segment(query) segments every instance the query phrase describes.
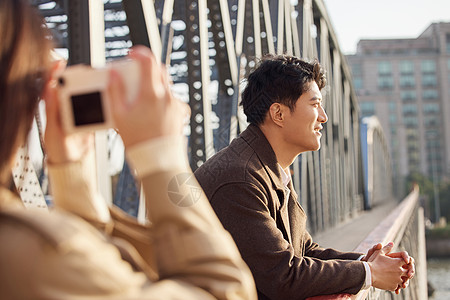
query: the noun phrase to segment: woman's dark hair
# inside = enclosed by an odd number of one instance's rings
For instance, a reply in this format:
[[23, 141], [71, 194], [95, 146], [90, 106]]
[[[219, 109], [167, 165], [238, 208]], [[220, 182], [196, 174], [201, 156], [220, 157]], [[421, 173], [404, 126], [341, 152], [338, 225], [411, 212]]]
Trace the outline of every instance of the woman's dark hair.
[[0, 184], [7, 184], [10, 176], [10, 165], [18, 146], [25, 142], [32, 124], [33, 118], [50, 66], [50, 58], [51, 42], [48, 38], [49, 34], [42, 19], [35, 8], [31, 7], [27, 0], [0, 0], [0, 117]]
[[270, 107], [273, 103], [281, 103], [287, 106], [293, 111], [297, 100], [308, 87], [309, 82], [315, 81], [320, 89], [324, 87], [326, 83], [325, 77], [320, 64], [316, 61], [309, 63], [297, 57], [286, 55], [266, 55], [261, 60], [256, 67], [250, 74], [247, 79], [247, 84], [243, 92], [241, 104], [248, 122], [252, 124], [259, 125], [263, 123], [266, 115]]

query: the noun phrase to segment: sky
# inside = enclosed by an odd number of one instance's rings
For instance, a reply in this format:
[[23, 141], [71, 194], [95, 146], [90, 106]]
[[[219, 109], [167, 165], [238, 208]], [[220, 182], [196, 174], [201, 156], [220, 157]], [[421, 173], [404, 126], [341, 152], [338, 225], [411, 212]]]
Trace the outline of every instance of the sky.
[[345, 54], [355, 54], [358, 40], [367, 38], [371, 39], [394, 38], [417, 38], [431, 23], [441, 21], [450, 22], [450, 0], [323, 0], [325, 4], [335, 32], [337, 36], [341, 50]]

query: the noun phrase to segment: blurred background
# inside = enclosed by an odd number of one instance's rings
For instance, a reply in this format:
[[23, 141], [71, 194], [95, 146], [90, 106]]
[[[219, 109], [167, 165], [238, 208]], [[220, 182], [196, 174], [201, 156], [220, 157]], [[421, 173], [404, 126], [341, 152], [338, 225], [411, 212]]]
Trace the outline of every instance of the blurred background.
[[380, 119], [385, 133], [388, 137], [394, 176], [405, 178], [406, 183], [414, 181], [420, 183], [422, 199], [428, 211], [427, 216], [436, 223], [428, 222], [427, 238], [429, 242], [428, 257], [428, 279], [435, 291], [431, 299], [450, 299], [450, 253], [447, 248], [437, 251], [443, 241], [450, 239], [450, 230], [446, 223], [450, 216], [450, 192], [448, 172], [449, 165], [448, 136], [450, 116], [447, 109], [449, 79], [441, 74], [450, 69], [450, 32], [448, 31], [450, 19], [450, 1], [442, 0], [421, 1], [417, 0], [376, 1], [356, 0], [324, 0], [342, 51], [347, 56], [361, 109], [363, 115], [375, 115]]
[[[300, 56], [308, 60], [319, 59], [326, 72], [328, 84], [322, 92], [329, 120], [325, 125], [321, 151], [301, 154], [291, 167], [294, 186], [307, 213], [309, 230], [322, 245], [351, 250], [365, 245], [366, 237], [375, 232], [379, 241], [394, 239], [399, 250], [406, 250], [416, 258], [418, 274], [409, 289], [397, 296], [370, 290], [369, 299], [425, 299], [427, 281], [430, 299], [450, 299], [450, 226], [446, 224], [450, 217], [450, 55], [450, 0], [378, 0], [154, 0], [29, 0], [39, 9], [51, 31], [58, 54], [67, 59], [69, 65], [81, 63], [102, 66], [108, 61], [123, 58], [133, 44], [146, 44], [167, 65], [174, 83], [172, 91], [191, 106], [192, 115], [185, 131], [189, 141], [188, 152], [191, 166], [194, 170], [215, 153], [224, 147], [247, 126], [246, 119], [238, 105], [246, 76], [264, 53], [285, 53]], [[117, 205], [140, 220], [145, 220], [143, 199], [127, 165], [121, 140], [114, 130], [96, 133], [98, 186], [106, 201]], [[47, 204], [51, 202], [40, 136], [45, 126], [45, 116], [42, 112], [36, 119], [34, 130], [30, 138], [31, 157]], [[419, 188], [418, 193], [411, 192], [416, 184]]]

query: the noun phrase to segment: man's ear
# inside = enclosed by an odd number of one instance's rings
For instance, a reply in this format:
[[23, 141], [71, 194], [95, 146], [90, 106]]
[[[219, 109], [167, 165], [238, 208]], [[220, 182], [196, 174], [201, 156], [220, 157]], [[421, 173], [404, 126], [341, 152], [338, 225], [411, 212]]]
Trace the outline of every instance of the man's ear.
[[284, 110], [283, 106], [279, 103], [273, 103], [270, 107], [268, 113], [270, 119], [277, 125], [281, 127], [283, 127], [284, 123]]

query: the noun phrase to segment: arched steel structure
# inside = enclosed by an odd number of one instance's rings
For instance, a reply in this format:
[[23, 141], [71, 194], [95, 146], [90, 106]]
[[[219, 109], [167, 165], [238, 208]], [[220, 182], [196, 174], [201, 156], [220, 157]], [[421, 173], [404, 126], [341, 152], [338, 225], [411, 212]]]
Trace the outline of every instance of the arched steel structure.
[[[317, 152], [301, 154], [292, 167], [294, 185], [300, 196], [300, 201], [309, 214], [309, 225], [312, 232], [321, 231], [349, 218], [364, 208], [364, 186], [360, 138], [359, 111], [348, 66], [339, 48], [337, 40], [322, 0], [298, 0], [294, 3], [290, 0], [170, 0], [137, 0], [107, 1], [97, 0], [60, 1], [30, 0], [40, 8], [61, 47], [69, 49], [69, 63], [101, 63], [106, 59], [123, 56], [132, 44], [143, 44], [149, 46], [165, 62], [169, 63], [176, 90], [190, 105], [192, 113], [189, 137], [189, 153], [191, 166], [194, 170], [217, 151], [227, 145], [247, 124], [238, 106], [242, 78], [254, 65], [257, 58], [266, 53], [286, 53], [312, 60], [317, 58], [325, 68], [328, 84], [323, 92], [325, 106], [330, 119], [325, 125], [322, 149]], [[104, 30], [105, 35], [92, 34]]]
[[378, 119], [374, 116], [363, 118], [361, 122], [361, 132], [362, 154], [365, 185], [365, 208], [369, 209], [377, 205], [392, 199], [392, 172], [390, 162], [390, 158], [387, 144], [382, 127]]

